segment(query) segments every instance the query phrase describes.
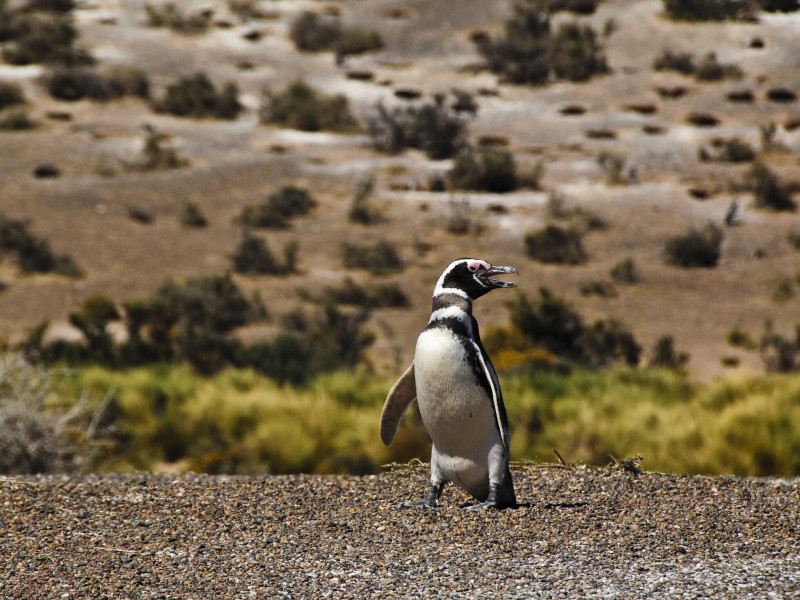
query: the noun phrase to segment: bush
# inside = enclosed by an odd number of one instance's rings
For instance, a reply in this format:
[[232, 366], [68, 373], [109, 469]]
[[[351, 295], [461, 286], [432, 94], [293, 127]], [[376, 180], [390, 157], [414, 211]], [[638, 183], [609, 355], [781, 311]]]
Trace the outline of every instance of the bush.
[[684, 352], [679, 352], [675, 350], [673, 337], [669, 335], [662, 335], [656, 342], [648, 365], [655, 368], [660, 368], [677, 369], [682, 368], [689, 362], [689, 355]]
[[150, 125], [145, 125], [145, 143], [143, 149], [143, 161], [135, 167], [144, 170], [157, 170], [178, 168], [187, 165], [188, 161], [178, 156], [177, 152], [174, 147], [170, 144], [168, 136], [163, 135]]
[[8, 40], [2, 51], [3, 59], [14, 65], [25, 65], [41, 63], [54, 65], [77, 66], [88, 65], [94, 62], [89, 54], [73, 47], [78, 35], [69, 16], [56, 13], [51, 14], [18, 12], [20, 13], [10, 13], [5, 27], [0, 26], [0, 41]]
[[18, 354], [3, 354], [0, 358], [0, 474], [58, 473], [75, 471], [80, 466], [81, 454], [69, 422], [73, 415], [59, 412], [50, 407], [52, 392], [51, 374], [40, 366], [33, 365]]
[[16, 108], [0, 114], [0, 130], [11, 131], [24, 131], [33, 129], [37, 127], [37, 122], [32, 119], [26, 109], [22, 108]]
[[325, 19], [310, 11], [304, 11], [291, 23], [289, 35], [298, 50], [312, 52], [322, 51], [331, 49], [340, 38], [342, 34], [342, 28], [337, 20]]
[[709, 268], [717, 265], [721, 252], [721, 246], [723, 238], [722, 230], [714, 224], [708, 224], [703, 230], [691, 229], [685, 234], [670, 238], [665, 247], [665, 253], [667, 262], [676, 266], [687, 268]]
[[506, 22], [504, 39], [493, 40], [487, 36], [477, 36], [473, 39], [491, 71], [501, 75], [504, 79], [512, 83], [544, 84], [553, 76], [583, 82], [594, 75], [609, 72], [606, 60], [597, 41], [595, 32], [588, 26], [575, 23], [562, 24], [554, 35], [551, 30], [548, 0], [520, 0], [515, 3], [513, 16]]
[[288, 228], [291, 218], [307, 214], [317, 203], [307, 190], [293, 186], [285, 186], [278, 191], [270, 195], [265, 202], [246, 206], [237, 221], [247, 227], [278, 229]]
[[593, 14], [601, 0], [549, 0], [549, 8], [552, 12], [561, 11], [568, 11], [579, 14], [586, 15]]
[[694, 73], [696, 69], [694, 62], [694, 56], [690, 53], [675, 53], [669, 49], [664, 49], [661, 54], [654, 61], [653, 68], [658, 71], [662, 71], [669, 70], [676, 71], [685, 75], [690, 75]]
[[260, 115], [261, 123], [274, 124], [305, 131], [321, 131], [348, 132], [357, 129], [357, 122], [350, 110], [348, 98], [343, 95], [330, 96], [320, 93], [302, 80], [296, 80], [281, 93], [274, 93], [268, 89], [264, 91]]
[[370, 283], [369, 289], [359, 285], [348, 277], [341, 286], [327, 289], [325, 293], [325, 299], [333, 303], [358, 306], [369, 308], [403, 308], [409, 306], [409, 299], [401, 287], [396, 284], [378, 284]]
[[536, 232], [528, 233], [525, 237], [526, 250], [529, 257], [540, 262], [552, 264], [580, 264], [586, 261], [588, 257], [583, 247], [581, 235], [576, 229], [565, 229], [555, 225], [548, 225], [543, 229]]
[[265, 241], [262, 238], [252, 235], [246, 229], [241, 240], [232, 257], [234, 271], [238, 273], [283, 276], [291, 274], [296, 270], [297, 255], [298, 247], [296, 242], [290, 242], [284, 246], [284, 256], [283, 261], [277, 260]]
[[187, 15], [178, 8], [175, 3], [170, 2], [162, 7], [158, 7], [148, 3], [145, 7], [148, 19], [148, 26], [158, 28], [168, 28], [173, 31], [186, 34], [199, 34], [204, 32], [209, 28], [213, 14], [212, 10], [204, 10], [194, 14]]
[[518, 183], [513, 155], [506, 150], [489, 147], [483, 147], [476, 151], [471, 146], [465, 146], [457, 154], [449, 174], [450, 181], [456, 189], [474, 190], [501, 193], [512, 191], [517, 188]]
[[719, 63], [715, 53], [709, 52], [703, 59], [697, 67], [694, 74], [695, 78], [700, 81], [719, 81], [725, 79], [740, 79], [744, 76], [742, 70], [736, 65]]
[[213, 84], [204, 72], [198, 72], [191, 76], [182, 78], [168, 86], [162, 99], [154, 103], [154, 109], [158, 112], [164, 112], [184, 117], [203, 118], [209, 117], [230, 120], [235, 119], [243, 108], [238, 99], [238, 89], [235, 83], [227, 83], [222, 91], [218, 92]]
[[302, 51], [313, 52], [335, 50], [338, 56], [355, 55], [378, 50], [383, 47], [383, 41], [377, 32], [360, 28], [343, 28], [337, 19], [321, 17], [309, 11], [304, 11], [291, 24], [289, 34], [297, 49]]
[[378, 150], [392, 154], [401, 152], [408, 148], [414, 148], [424, 151], [429, 158], [436, 160], [450, 158], [464, 145], [466, 136], [466, 123], [461, 117], [446, 106], [444, 96], [440, 95], [431, 102], [426, 102], [418, 105], [388, 109], [379, 102], [368, 119], [368, 129], [373, 144]]
[[[538, 348], [570, 364], [594, 368], [604, 367], [620, 361], [630, 365], [637, 365], [641, 350], [633, 335], [621, 324], [613, 319], [599, 320], [587, 326], [579, 314], [562, 299], [555, 296], [546, 288], [540, 288], [540, 298], [532, 300], [522, 293], [508, 304], [510, 310], [511, 330], [522, 336], [524, 340], [515, 342], [515, 348], [522, 356], [531, 355], [531, 350]], [[487, 347], [491, 346], [490, 351], [502, 351], [504, 340], [494, 335], [496, 341], [487, 340]], [[511, 340], [515, 336], [509, 335], [506, 340]]]
[[23, 91], [19, 85], [0, 81], [0, 111], [10, 106], [25, 104], [26, 100]]
[[208, 225], [208, 221], [201, 211], [197, 204], [193, 202], [185, 202], [183, 205], [180, 217], [181, 226], [192, 228], [204, 228]]
[[369, 177], [358, 182], [356, 190], [348, 215], [348, 219], [352, 222], [367, 225], [378, 223], [384, 220], [383, 214], [370, 201], [374, 191], [375, 178]]
[[754, 18], [751, 3], [741, 0], [663, 0], [665, 11], [668, 17], [673, 20], [690, 21], [750, 20]]
[[346, 243], [343, 245], [344, 263], [345, 268], [364, 269], [374, 275], [383, 275], [404, 270], [404, 265], [394, 244], [385, 240], [381, 240], [373, 245], [363, 245]]
[[36, 237], [28, 231], [28, 223], [21, 220], [11, 219], [0, 212], [0, 255], [7, 253], [14, 253], [20, 267], [24, 273], [55, 273], [71, 277], [80, 277], [82, 273], [72, 258], [67, 255], [54, 255], [47, 241]]
[[634, 284], [639, 282], [641, 278], [635, 263], [633, 259], [629, 257], [620, 261], [611, 269], [610, 273], [612, 280], [618, 283]]
[[759, 208], [765, 208], [777, 211], [794, 211], [796, 206], [789, 189], [779, 181], [776, 175], [764, 164], [760, 162], [754, 162], [747, 174], [747, 185], [753, 191], [755, 204]]
[[710, 147], [705, 146], [701, 147], [698, 153], [701, 160], [708, 161], [719, 161], [739, 163], [753, 161], [756, 157], [756, 152], [749, 143], [737, 137], [726, 139], [718, 139], [712, 140]]

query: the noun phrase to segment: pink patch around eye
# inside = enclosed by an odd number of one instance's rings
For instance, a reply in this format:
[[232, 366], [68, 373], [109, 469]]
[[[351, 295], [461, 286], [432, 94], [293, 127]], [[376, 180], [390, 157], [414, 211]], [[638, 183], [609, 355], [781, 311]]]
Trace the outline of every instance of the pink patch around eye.
[[473, 261], [469, 261], [467, 265], [470, 272], [475, 272], [482, 268], [487, 269], [491, 268], [491, 265], [484, 261], [477, 260]]

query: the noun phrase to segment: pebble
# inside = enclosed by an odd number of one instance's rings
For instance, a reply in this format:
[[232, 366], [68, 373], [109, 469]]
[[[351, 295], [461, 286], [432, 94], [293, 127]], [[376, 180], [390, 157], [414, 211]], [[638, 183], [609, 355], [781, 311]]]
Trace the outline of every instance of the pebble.
[[513, 471], [520, 508], [504, 511], [464, 512], [472, 500], [458, 489], [448, 485], [438, 509], [397, 509], [396, 502], [421, 496], [427, 484], [424, 472], [400, 469], [375, 476], [243, 476], [112, 474], [77, 476], [0, 477], [0, 598], [159, 598], [463, 598], [546, 599], [572, 597], [595, 598], [800, 598], [800, 480], [692, 477], [651, 473], [634, 474], [612, 469], [576, 469], [514, 466]]

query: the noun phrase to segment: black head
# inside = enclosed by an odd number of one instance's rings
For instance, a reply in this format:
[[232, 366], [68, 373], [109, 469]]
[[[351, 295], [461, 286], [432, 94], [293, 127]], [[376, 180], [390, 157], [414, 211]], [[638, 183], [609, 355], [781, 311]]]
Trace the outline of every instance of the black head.
[[494, 266], [483, 260], [471, 258], [462, 258], [454, 261], [444, 270], [436, 285], [434, 296], [445, 293], [463, 293], [470, 299], [474, 300], [494, 289], [516, 287], [516, 283], [491, 278], [495, 275], [513, 273], [519, 273], [516, 268], [508, 266]]

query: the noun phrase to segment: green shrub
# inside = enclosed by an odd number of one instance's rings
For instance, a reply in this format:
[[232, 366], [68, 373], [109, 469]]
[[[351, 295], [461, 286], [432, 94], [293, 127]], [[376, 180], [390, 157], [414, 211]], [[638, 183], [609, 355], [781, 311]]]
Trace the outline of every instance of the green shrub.
[[524, 339], [517, 341], [513, 349], [523, 355], [531, 355], [531, 349], [541, 349], [550, 355], [570, 364], [593, 368], [603, 367], [619, 362], [631, 365], [637, 364], [641, 350], [633, 335], [620, 323], [613, 319], [599, 320], [590, 325], [585, 324], [583, 318], [564, 300], [555, 296], [547, 288], [540, 288], [540, 298], [532, 300], [522, 293], [508, 304], [513, 335], [504, 338], [487, 338], [487, 347], [491, 353], [502, 352], [516, 334]]
[[594, 31], [589, 26], [576, 23], [566, 23], [561, 25], [555, 34], [551, 32], [550, 13], [548, 0], [519, 0], [514, 4], [513, 15], [505, 24], [505, 35], [501, 39], [493, 40], [487, 36], [477, 36], [474, 40], [489, 68], [511, 83], [542, 84], [547, 82], [551, 76], [583, 82], [595, 75], [609, 72], [608, 66]]
[[57, 255], [53, 253], [47, 241], [36, 237], [28, 231], [28, 222], [20, 220], [12, 219], [0, 213], [0, 254], [14, 253], [21, 270], [25, 273], [55, 273], [71, 277], [80, 277], [82, 273], [72, 258], [67, 255]]
[[429, 158], [436, 160], [450, 158], [464, 145], [466, 136], [466, 123], [460, 116], [446, 106], [445, 96], [439, 95], [431, 102], [426, 102], [416, 105], [388, 109], [379, 102], [368, 119], [368, 129], [374, 147], [381, 151], [394, 154], [401, 152], [408, 148], [415, 148], [424, 151]]
[[246, 227], [280, 229], [288, 228], [291, 218], [307, 214], [317, 203], [307, 190], [293, 186], [285, 186], [270, 195], [265, 202], [246, 206], [237, 220]]
[[754, 16], [752, 4], [744, 0], [663, 0], [665, 11], [668, 17], [674, 20], [691, 21], [751, 20]]
[[181, 78], [168, 86], [163, 97], [154, 103], [154, 109], [159, 112], [164, 112], [184, 117], [203, 118], [209, 117], [230, 120], [235, 119], [243, 108], [238, 99], [238, 89], [235, 83], [227, 83], [221, 92], [218, 91], [205, 73], [199, 72], [191, 76]]
[[449, 176], [452, 186], [458, 189], [486, 191], [496, 193], [503, 193], [515, 190], [518, 185], [515, 162], [512, 154], [506, 150], [490, 147], [482, 147], [478, 151], [469, 146], [464, 146], [455, 157]]
[[344, 263], [345, 268], [364, 269], [374, 275], [383, 275], [404, 270], [404, 265], [394, 244], [385, 240], [381, 240], [372, 245], [368, 245], [345, 243], [343, 247]]
[[11, 131], [25, 131], [33, 129], [37, 127], [37, 122], [32, 119], [26, 109], [22, 108], [13, 108], [0, 114], [0, 130]]
[[552, 12], [561, 11], [568, 11], [579, 14], [586, 15], [594, 13], [601, 0], [549, 0], [549, 8]]
[[658, 71], [662, 71], [669, 70], [676, 71], [685, 75], [690, 75], [695, 73], [696, 69], [694, 62], [694, 56], [690, 53], [676, 53], [669, 49], [663, 49], [661, 54], [654, 61], [653, 68]]
[[185, 34], [197, 34], [204, 33], [209, 28], [213, 14], [212, 10], [204, 10], [197, 13], [188, 15], [181, 11], [175, 3], [170, 2], [165, 5], [160, 7], [147, 3], [145, 6], [147, 17], [148, 26], [156, 28], [168, 28], [173, 31]]
[[298, 50], [312, 52], [322, 51], [331, 49], [339, 40], [342, 34], [342, 28], [337, 19], [326, 19], [310, 11], [304, 11], [291, 23], [289, 35]]
[[196, 203], [192, 202], [185, 202], [183, 205], [180, 217], [181, 226], [192, 228], [204, 228], [208, 225], [208, 221]]
[[679, 352], [675, 350], [673, 337], [669, 335], [663, 335], [656, 341], [649, 363], [651, 367], [660, 368], [677, 369], [682, 368], [689, 362], [689, 355], [684, 352]]
[[698, 65], [694, 73], [695, 78], [700, 81], [719, 81], [725, 79], [740, 79], [744, 76], [742, 70], [736, 65], [719, 63], [715, 53], [711, 52], [704, 56], [703, 60]]
[[594, 30], [589, 26], [576, 23], [567, 23], [560, 26], [557, 32], [550, 40], [548, 51], [550, 68], [557, 78], [579, 82], [588, 80], [595, 75], [609, 72], [609, 68]]
[[382, 49], [384, 45], [381, 37], [377, 32], [361, 28], [345, 28], [334, 46], [338, 56], [357, 55], [367, 53]]
[[385, 220], [384, 216], [380, 210], [371, 203], [371, 198], [374, 192], [375, 183], [374, 178], [368, 177], [358, 182], [356, 190], [348, 215], [348, 219], [352, 222], [367, 225], [378, 223]]
[[0, 24], [0, 41], [5, 40], [10, 42], [3, 47], [2, 54], [4, 60], [14, 65], [24, 65], [40, 63], [69, 66], [91, 65], [94, 61], [88, 53], [74, 47], [78, 35], [69, 16], [56, 13], [24, 12], [9, 13], [4, 27]]
[[296, 242], [289, 242], [284, 247], [284, 256], [282, 261], [277, 259], [269, 248], [265, 240], [252, 234], [245, 230], [241, 240], [232, 257], [234, 271], [238, 273], [283, 276], [295, 273], [298, 247]]
[[26, 103], [24, 93], [19, 85], [0, 81], [0, 110], [7, 108], [7, 107]]
[[369, 308], [403, 308], [409, 306], [409, 299], [401, 287], [396, 284], [382, 284], [370, 283], [368, 288], [358, 284], [348, 277], [341, 286], [327, 289], [324, 296], [326, 300], [335, 304], [353, 305]]
[[302, 80], [296, 80], [281, 93], [274, 93], [268, 89], [264, 91], [260, 115], [261, 123], [274, 124], [304, 131], [321, 131], [348, 132], [357, 129], [357, 121], [351, 113], [348, 98], [343, 95], [326, 95], [316, 90]]
[[687, 268], [708, 268], [716, 266], [720, 257], [723, 234], [721, 229], [713, 224], [708, 224], [703, 230], [691, 229], [685, 234], [672, 237], [666, 242], [665, 251], [667, 262], [676, 266]]
[[633, 284], [638, 283], [641, 279], [637, 266], [633, 259], [629, 257], [620, 261], [611, 269], [610, 273], [612, 280], [618, 283]]
[[581, 235], [576, 229], [565, 229], [555, 225], [549, 225], [539, 231], [528, 233], [525, 237], [526, 250], [529, 257], [540, 262], [552, 264], [580, 264], [586, 261], [588, 257], [583, 247]]
[[747, 174], [747, 185], [753, 191], [756, 207], [765, 208], [777, 211], [793, 211], [796, 207], [790, 190], [778, 180], [777, 176], [764, 164], [760, 162], [754, 162]]

